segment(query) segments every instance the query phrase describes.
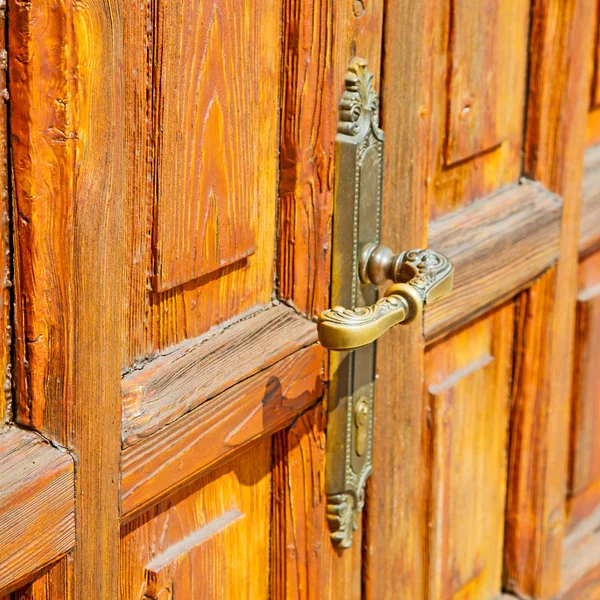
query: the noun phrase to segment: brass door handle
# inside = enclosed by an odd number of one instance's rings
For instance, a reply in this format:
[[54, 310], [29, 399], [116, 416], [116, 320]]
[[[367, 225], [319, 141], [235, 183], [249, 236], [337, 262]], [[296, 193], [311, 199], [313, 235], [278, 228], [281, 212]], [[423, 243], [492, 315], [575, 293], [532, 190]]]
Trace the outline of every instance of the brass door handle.
[[339, 306], [323, 311], [319, 317], [318, 334], [320, 343], [328, 349], [344, 351], [356, 349], [374, 341], [389, 329], [400, 323], [409, 323], [420, 317], [424, 305], [432, 302], [451, 291], [453, 283], [453, 266], [450, 260], [441, 254], [431, 250], [416, 249], [394, 255], [388, 247], [369, 244], [362, 250], [359, 266], [359, 276], [362, 283], [380, 284], [387, 280], [394, 282], [382, 298], [372, 305], [348, 309]]

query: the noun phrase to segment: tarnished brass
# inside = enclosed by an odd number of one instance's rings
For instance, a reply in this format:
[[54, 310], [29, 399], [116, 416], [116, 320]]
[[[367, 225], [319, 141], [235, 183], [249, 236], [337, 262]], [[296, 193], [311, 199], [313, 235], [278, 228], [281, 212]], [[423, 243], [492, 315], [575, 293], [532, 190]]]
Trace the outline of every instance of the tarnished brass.
[[[357, 517], [364, 505], [365, 484], [372, 470], [375, 363], [375, 340], [392, 326], [420, 319], [423, 305], [448, 292], [452, 285], [452, 265], [444, 256], [428, 250], [413, 250], [396, 255], [380, 244], [384, 133], [378, 126], [379, 99], [373, 85], [373, 78], [364, 59], [354, 57], [345, 76], [345, 90], [340, 101], [338, 131], [336, 139], [331, 301], [334, 308], [323, 312], [318, 323], [319, 338], [323, 346], [338, 351], [330, 353], [326, 478], [327, 514], [332, 542], [339, 548], [351, 547], [353, 532], [357, 527]], [[387, 280], [394, 282], [380, 301], [376, 285]]]
[[368, 399], [364, 398], [360, 398], [357, 403], [354, 410], [356, 433], [356, 444], [355, 451], [358, 456], [362, 456], [365, 452], [367, 448], [368, 442], [369, 405]]
[[445, 256], [433, 251], [417, 249], [395, 255], [386, 247], [368, 243], [363, 249], [359, 266], [359, 276], [363, 284], [379, 284], [386, 280], [391, 280], [396, 283], [388, 289], [384, 297], [372, 305], [348, 309], [338, 306], [321, 313], [318, 326], [319, 340], [324, 347], [333, 350], [352, 350], [373, 342], [390, 328], [400, 323], [410, 323], [420, 316], [424, 304], [432, 302], [451, 291], [453, 283], [453, 265]]

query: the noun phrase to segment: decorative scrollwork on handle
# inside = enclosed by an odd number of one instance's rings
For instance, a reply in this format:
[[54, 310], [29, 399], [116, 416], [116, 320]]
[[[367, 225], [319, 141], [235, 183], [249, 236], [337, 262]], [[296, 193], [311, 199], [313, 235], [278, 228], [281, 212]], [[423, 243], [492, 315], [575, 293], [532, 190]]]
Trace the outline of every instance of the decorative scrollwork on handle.
[[391, 279], [396, 283], [407, 283], [417, 290], [425, 303], [432, 302], [451, 291], [453, 284], [453, 266], [450, 260], [442, 254], [428, 249], [414, 249], [399, 254], [396, 263], [396, 272]]
[[349, 309], [339, 306], [323, 311], [319, 317], [318, 329], [319, 339], [322, 345], [330, 349], [349, 350], [363, 346], [377, 339], [383, 332], [406, 319], [411, 311], [408, 302], [400, 295], [393, 294], [382, 298], [370, 306]]

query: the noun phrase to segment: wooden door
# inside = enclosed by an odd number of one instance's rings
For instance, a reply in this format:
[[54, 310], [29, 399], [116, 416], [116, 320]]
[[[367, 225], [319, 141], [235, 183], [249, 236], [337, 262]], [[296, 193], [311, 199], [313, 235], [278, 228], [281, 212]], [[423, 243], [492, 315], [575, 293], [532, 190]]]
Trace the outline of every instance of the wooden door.
[[[598, 415], [600, 400], [594, 369], [600, 356], [598, 303], [600, 226], [596, 79], [598, 9], [594, 0], [204, 0], [121, 2], [117, 0], [8, 0], [0, 9], [5, 20], [7, 81], [0, 108], [4, 163], [0, 167], [2, 291], [0, 366], [7, 378], [0, 407], [0, 598], [43, 600], [82, 599], [333, 598], [490, 600], [501, 597], [600, 598]], [[325, 511], [328, 359], [317, 341], [315, 317], [329, 306], [335, 134], [344, 74], [354, 55], [367, 59], [381, 95], [381, 123], [386, 135], [382, 242], [397, 251], [429, 245], [455, 262], [453, 294], [427, 310], [422, 323], [396, 327], [379, 340], [373, 472], [352, 548], [341, 551], [332, 547]]]
[[[333, 182], [333, 148], [344, 73], [355, 52], [370, 56], [372, 68], [379, 72], [383, 11], [377, 3], [279, 0], [160, 0], [150, 2], [10, 1], [6, 13], [10, 112], [11, 224], [5, 223], [2, 254], [13, 251], [6, 280], [4, 319], [13, 319], [8, 376], [5, 451], [12, 456], [11, 486], [32, 460], [26, 450], [33, 444], [48, 464], [37, 466], [26, 489], [6, 487], [6, 519], [32, 521], [26, 530], [7, 530], [8, 557], [0, 571], [0, 595], [14, 592], [16, 598], [143, 599], [309, 597], [358, 597], [361, 586], [361, 545], [339, 554], [330, 543], [325, 510], [325, 397], [327, 360], [317, 341], [315, 317], [328, 306]], [[47, 531], [41, 550], [28, 561], [23, 560], [41, 530]]]
[[578, 265], [578, 251], [587, 256], [596, 243], [600, 216], [595, 208], [594, 147], [587, 150], [585, 176], [583, 166], [586, 124], [596, 118], [589, 102], [597, 23], [596, 2], [435, 1], [386, 3], [382, 124], [388, 140], [383, 241], [393, 249], [426, 245], [447, 255], [455, 264], [454, 292], [426, 310], [422, 329], [398, 327], [378, 342], [379, 372], [374, 469], [366, 501], [365, 593], [370, 598], [484, 599], [501, 598], [600, 598], [597, 496], [592, 495], [597, 476], [598, 357], [597, 258], [592, 254]]

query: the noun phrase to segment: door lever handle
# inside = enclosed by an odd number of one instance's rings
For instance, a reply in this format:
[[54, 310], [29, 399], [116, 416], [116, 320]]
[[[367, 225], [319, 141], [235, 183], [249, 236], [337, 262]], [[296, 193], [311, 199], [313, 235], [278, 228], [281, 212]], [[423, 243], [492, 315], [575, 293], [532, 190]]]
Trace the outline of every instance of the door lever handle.
[[324, 311], [320, 314], [318, 324], [318, 336], [321, 344], [331, 350], [347, 351], [361, 347], [374, 341], [389, 329], [400, 323], [409, 323], [420, 317], [425, 304], [433, 302], [451, 291], [453, 283], [453, 266], [450, 260], [443, 255], [432, 250], [416, 249], [395, 254], [387, 247], [368, 243], [361, 252], [359, 267], [359, 276], [362, 283], [380, 284], [389, 279], [393, 282], [382, 298], [372, 305], [349, 309], [339, 306]]

